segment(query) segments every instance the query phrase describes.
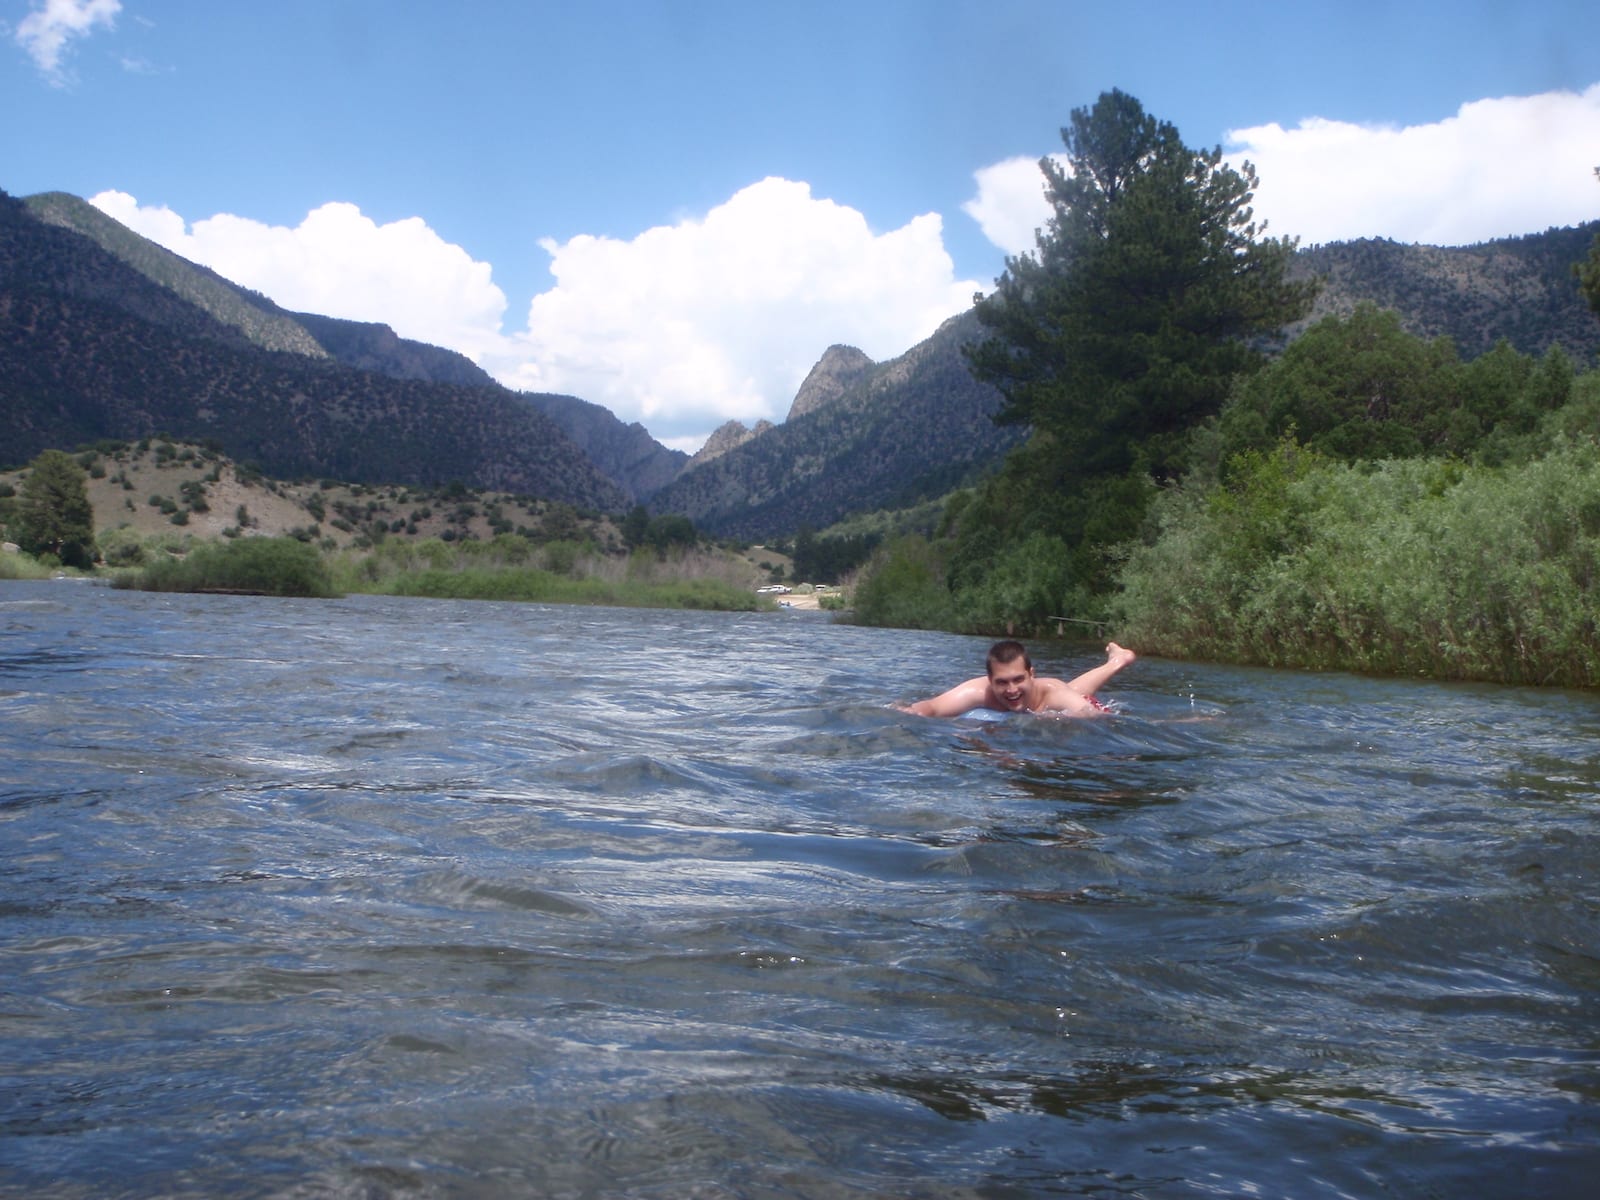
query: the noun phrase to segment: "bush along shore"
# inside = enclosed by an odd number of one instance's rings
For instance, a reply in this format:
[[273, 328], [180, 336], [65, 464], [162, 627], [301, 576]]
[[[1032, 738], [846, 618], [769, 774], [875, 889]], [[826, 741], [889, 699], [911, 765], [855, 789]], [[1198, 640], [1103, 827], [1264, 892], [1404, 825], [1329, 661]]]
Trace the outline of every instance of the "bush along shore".
[[112, 577], [113, 586], [149, 591], [259, 594], [292, 597], [332, 597], [337, 595], [327, 566], [317, 548], [292, 538], [252, 538], [224, 543], [199, 545], [181, 558], [163, 555], [143, 567], [125, 570]]
[[1401, 459], [1362, 464], [1336, 463], [1287, 440], [1273, 452], [1246, 454], [1226, 488], [1171, 491], [1157, 505], [1160, 538], [1129, 551], [1116, 616], [1117, 637], [1149, 653], [1260, 665], [1582, 688], [1600, 688], [1600, 447], [1586, 439], [1562, 444], [1540, 459], [1499, 468], [1445, 460]]

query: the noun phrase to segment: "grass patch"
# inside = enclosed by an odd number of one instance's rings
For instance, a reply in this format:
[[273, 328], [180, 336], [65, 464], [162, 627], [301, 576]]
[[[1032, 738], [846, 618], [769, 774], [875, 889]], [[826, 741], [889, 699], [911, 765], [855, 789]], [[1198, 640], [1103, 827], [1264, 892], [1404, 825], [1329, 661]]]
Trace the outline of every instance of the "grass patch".
[[45, 580], [50, 578], [56, 573], [52, 567], [22, 553], [0, 553], [0, 580]]
[[657, 582], [593, 577], [572, 578], [534, 567], [466, 567], [455, 569], [433, 568], [391, 576], [370, 590], [389, 595], [458, 599], [512, 601], [632, 607], [676, 608], [727, 611], [754, 611], [761, 605], [753, 593], [710, 578]]
[[386, 543], [363, 555], [345, 552], [332, 557], [333, 578], [343, 591], [372, 594], [439, 598], [730, 611], [752, 611], [773, 606], [769, 598], [757, 596], [725, 557], [688, 550], [662, 556], [645, 549], [625, 558], [603, 552], [588, 542], [557, 541], [536, 545], [517, 535], [504, 535], [487, 542], [447, 543], [439, 539]]
[[292, 597], [332, 597], [337, 595], [326, 564], [315, 547], [292, 538], [249, 538], [199, 546], [182, 558], [166, 557], [116, 577], [114, 587], [163, 592], [243, 593]]

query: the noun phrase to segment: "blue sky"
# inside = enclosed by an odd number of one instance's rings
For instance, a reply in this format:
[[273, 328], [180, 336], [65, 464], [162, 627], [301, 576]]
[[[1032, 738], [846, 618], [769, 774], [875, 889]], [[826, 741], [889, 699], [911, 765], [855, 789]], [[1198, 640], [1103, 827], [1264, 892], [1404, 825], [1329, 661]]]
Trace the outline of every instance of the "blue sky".
[[18, 196], [54, 189], [81, 195], [156, 240], [292, 307], [390, 323], [402, 334], [463, 350], [512, 387], [577, 393], [689, 449], [725, 419], [782, 419], [804, 374], [830, 344], [844, 341], [882, 360], [908, 349], [990, 284], [1043, 218], [1036, 160], [1057, 150], [1070, 111], [1119, 86], [1198, 146], [1219, 145], [1259, 167], [1258, 214], [1306, 243], [1369, 235], [1453, 245], [1600, 217], [1600, 5], [1591, 0], [1476, 3], [1077, 3], [1070, 0], [811, 0], [804, 4], [694, 0], [408, 3], [397, 0], [0, 0], [0, 188]]

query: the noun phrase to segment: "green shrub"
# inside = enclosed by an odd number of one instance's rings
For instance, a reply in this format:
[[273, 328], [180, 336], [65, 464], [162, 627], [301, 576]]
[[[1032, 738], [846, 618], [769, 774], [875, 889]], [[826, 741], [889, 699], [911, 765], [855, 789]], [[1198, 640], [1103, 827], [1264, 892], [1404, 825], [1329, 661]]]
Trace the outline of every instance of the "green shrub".
[[97, 539], [103, 561], [109, 567], [134, 567], [142, 565], [147, 559], [144, 540], [133, 530], [124, 528], [103, 532]]
[[315, 547], [291, 538], [246, 538], [196, 547], [185, 558], [169, 558], [152, 562], [142, 570], [116, 580], [118, 586], [157, 591], [205, 592], [240, 592], [303, 597], [328, 597], [336, 594], [327, 568]]
[[1082, 602], [1069, 606], [1067, 598], [1072, 589], [1071, 551], [1060, 538], [1036, 532], [1021, 541], [1004, 546], [990, 563], [987, 571], [954, 596], [962, 628], [981, 633], [1030, 634], [1050, 628], [1049, 617], [1060, 615], [1068, 606], [1082, 609]]
[[858, 622], [869, 625], [925, 629], [949, 629], [955, 626], [955, 610], [950, 591], [944, 581], [944, 568], [933, 545], [921, 535], [906, 535], [880, 549], [865, 569], [855, 591], [855, 615]]
[[563, 540], [548, 543], [540, 548], [540, 555], [544, 568], [553, 574], [570, 577], [574, 574], [582, 548], [575, 542]]
[[1238, 463], [1227, 492], [1172, 493], [1158, 507], [1160, 536], [1129, 553], [1123, 568], [1118, 634], [1152, 653], [1286, 666], [1584, 687], [1600, 686], [1600, 453], [1593, 441], [1560, 444], [1543, 459], [1501, 469], [1436, 460], [1398, 460], [1362, 467], [1266, 454]]
[[0, 552], [0, 579], [13, 580], [41, 580], [51, 578], [55, 564], [42, 561], [24, 553]]

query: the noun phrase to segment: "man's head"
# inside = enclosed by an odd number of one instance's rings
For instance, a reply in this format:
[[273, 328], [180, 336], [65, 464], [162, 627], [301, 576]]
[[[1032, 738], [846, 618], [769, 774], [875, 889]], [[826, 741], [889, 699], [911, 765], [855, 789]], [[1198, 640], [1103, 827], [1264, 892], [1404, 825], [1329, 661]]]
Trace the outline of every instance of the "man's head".
[[1012, 639], [996, 642], [990, 649], [986, 659], [986, 672], [993, 679], [997, 666], [1011, 664], [1020, 660], [1024, 670], [1032, 671], [1032, 664], [1023, 644]]
[[1024, 647], [1018, 642], [1009, 640], [996, 643], [990, 650], [986, 660], [986, 668], [992, 696], [1008, 709], [1020, 710], [1028, 707], [1028, 702], [1033, 683], [1033, 667]]

